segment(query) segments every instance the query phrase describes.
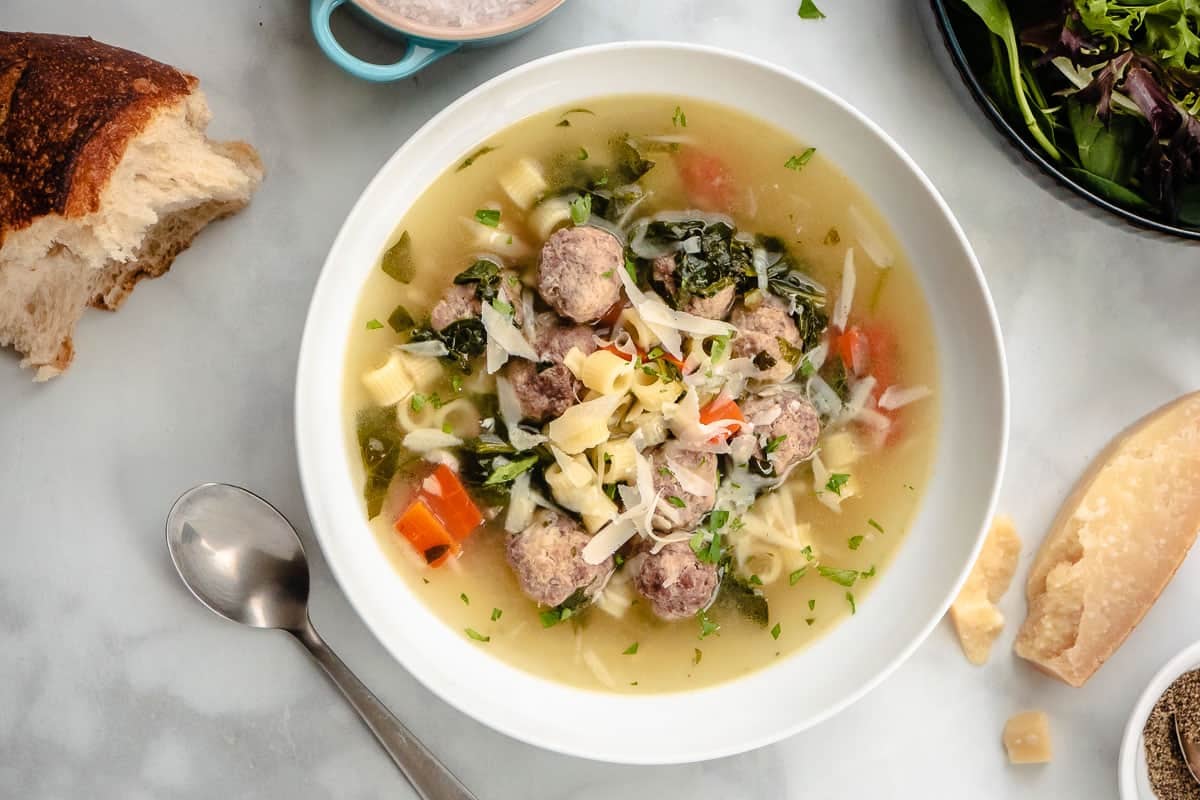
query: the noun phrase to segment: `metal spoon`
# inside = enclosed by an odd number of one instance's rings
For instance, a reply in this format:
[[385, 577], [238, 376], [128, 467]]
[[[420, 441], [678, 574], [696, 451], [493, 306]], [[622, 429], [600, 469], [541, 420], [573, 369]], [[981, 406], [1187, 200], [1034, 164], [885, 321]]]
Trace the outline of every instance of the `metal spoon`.
[[1200, 784], [1200, 743], [1188, 737], [1180, 724], [1178, 715], [1174, 715], [1174, 727], [1180, 749], [1188, 769], [1194, 779]]
[[317, 634], [308, 618], [309, 573], [303, 547], [294, 529], [282, 514], [262, 498], [238, 486], [210, 483], [191, 488], [177, 500], [166, 519], [166, 542], [177, 571], [193, 595], [213, 612], [230, 620], [258, 628], [276, 628], [290, 633], [301, 643], [347, 699], [423, 800], [476, 800], [475, 796], [363, 685]]

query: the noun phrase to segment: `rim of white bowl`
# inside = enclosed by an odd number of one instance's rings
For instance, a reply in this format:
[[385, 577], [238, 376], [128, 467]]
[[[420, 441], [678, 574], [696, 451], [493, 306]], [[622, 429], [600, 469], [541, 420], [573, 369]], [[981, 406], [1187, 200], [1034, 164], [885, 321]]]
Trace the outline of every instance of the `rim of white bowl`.
[[1154, 800], [1154, 793], [1142, 794], [1140, 783], [1144, 782], [1148, 785], [1142, 735], [1146, 720], [1158, 700], [1174, 680], [1184, 673], [1200, 667], [1200, 642], [1195, 642], [1182, 650], [1163, 665], [1155, 674], [1137, 700], [1128, 718], [1123, 736], [1118, 759], [1118, 778], [1121, 800]]
[[[981, 550], [987, 527], [994, 513], [1006, 461], [1010, 418], [1009, 378], [998, 317], [980, 265], [957, 219], [927, 176], [885, 131], [852, 105], [810, 79], [762, 59], [718, 47], [668, 41], [640, 40], [591, 45], [552, 54], [510, 69], [461, 96], [418, 129], [384, 163], [364, 189], [339, 230], [321, 270], [307, 314], [298, 360], [295, 405], [296, 443], [300, 480], [313, 528], [331, 570], [353, 608], [386, 650], [431, 692], [462, 713], [510, 737], [558, 753], [610, 763], [657, 765], [691, 763], [738, 754], [770, 745], [823, 722], [862, 698], [903, 664], [943, 618]], [[939, 604], [904, 647], [856, 689], [815, 712], [798, 717], [796, 721], [732, 741], [711, 740], [704, 749], [658, 751], [632, 750], [626, 745], [583, 749], [569, 737], [555, 739], [553, 733], [522, 725], [490, 708], [471, 707], [465, 700], [465, 687], [444, 681], [431, 669], [423, 668], [380, 633], [381, 621], [367, 606], [358, 586], [349, 580], [346, 553], [337, 548], [331, 534], [334, 524], [320, 478], [327, 464], [317, 459], [307, 443], [309, 424], [323, 422], [310, 411], [306, 388], [316, 388], [320, 370], [329, 366], [314, 355], [314, 340], [322, 300], [338, 272], [332, 266], [385, 174], [459, 109], [502, 85], [564, 61], [645, 50], [649, 57], [660, 51], [735, 62], [762, 70], [801, 86], [839, 108], [880, 142], [922, 186], [958, 243], [986, 317], [987, 341], [976, 344], [996, 366], [999, 424], [990, 443], [994, 446], [986, 506], [980, 512], [971, 552]], [[630, 696], [589, 691], [537, 678], [546, 688], [596, 695], [615, 705], [712, 694], [775, 670], [832, 637], [836, 630], [785, 660], [737, 679], [701, 689], [665, 694]], [[514, 680], [533, 677], [490, 656]], [[579, 92], [579, 97], [597, 97], [615, 92], [598, 90]], [[341, 418], [336, 420], [339, 444], [344, 437]], [[346, 459], [343, 444], [338, 449], [338, 460]], [[343, 377], [340, 361], [336, 379], [339, 385]], [[489, 129], [477, 142], [501, 129]], [[666, 94], [650, 86], [645, 93]], [[939, 437], [948, 433], [943, 424]]]

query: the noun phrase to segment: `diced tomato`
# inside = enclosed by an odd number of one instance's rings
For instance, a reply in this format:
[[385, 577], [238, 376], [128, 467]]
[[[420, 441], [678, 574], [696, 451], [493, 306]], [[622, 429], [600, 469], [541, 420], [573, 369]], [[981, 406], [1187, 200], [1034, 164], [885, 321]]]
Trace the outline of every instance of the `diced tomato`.
[[720, 158], [714, 155], [692, 147], [684, 147], [676, 157], [675, 162], [686, 192], [691, 203], [702, 210], [711, 211], [731, 211], [736, 188], [730, 170]]
[[457, 555], [461, 550], [461, 545], [452, 537], [447, 529], [433, 513], [423, 500], [418, 499], [409, 506], [395, 522], [395, 529], [402, 536], [409, 541], [430, 567], [441, 567], [451, 555]]
[[461, 542], [483, 523], [483, 515], [470, 497], [457, 475], [447, 465], [439, 464], [434, 470], [421, 484], [420, 497], [427, 506], [439, 519], [456, 542]]
[[711, 442], [715, 444], [739, 431], [746, 420], [738, 405], [727, 395], [722, 393], [701, 408], [699, 412], [699, 419], [702, 424], [711, 424], [715, 422], [726, 420], [732, 420], [736, 422], [728, 426], [726, 435], [717, 435]]

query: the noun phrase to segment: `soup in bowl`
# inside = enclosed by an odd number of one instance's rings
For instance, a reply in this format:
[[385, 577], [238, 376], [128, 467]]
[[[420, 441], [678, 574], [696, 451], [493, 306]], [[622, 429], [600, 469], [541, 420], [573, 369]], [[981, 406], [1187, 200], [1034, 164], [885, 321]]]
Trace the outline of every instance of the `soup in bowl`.
[[[459, 136], [456, 148], [438, 148], [425, 133], [405, 145], [437, 163], [394, 200], [378, 188], [397, 159], [377, 177], [334, 246], [338, 291], [318, 287], [302, 357], [298, 404], [301, 463], [317, 529], [348, 595], [396, 655], [447, 700], [522, 738], [583, 755], [626, 761], [679, 761], [739, 750], [817, 720], [861, 693], [912, 647], [949, 601], [972, 558], [994, 489], [1005, 426], [1003, 375], [992, 314], [972, 258], [934, 193], [878, 133], [834, 100], [783, 73], [731, 56], [682, 47], [597, 48], [559, 61], [584, 71], [622, 51], [660, 66], [649, 86], [624, 67], [606, 95], [568, 91], [536, 64], [467, 97], [426, 129], [449, 132], [468, 121], [475, 96], [522, 98], [521, 82], [550, 88], [540, 103], [497, 104], [508, 117], [487, 136]], [[920, 224], [953, 250], [930, 267], [878, 198], [849, 173], [854, 155], [829, 125], [774, 119], [733, 91], [703, 91], [687, 78], [686, 58], [718, 61], [788, 93], [867, 140], [858, 155], [911, 182], [939, 216]], [[944, 273], [956, 300], [975, 307], [976, 352], [939, 346], [944, 323], [926, 289]], [[970, 361], [984, 395], [966, 407], [942, 383]], [[956, 496], [941, 463], [973, 443], [984, 466], [963, 467]], [[769, 704], [785, 695], [790, 712], [765, 707], [766, 727], [731, 720], [745, 701]], [[314, 327], [340, 342], [315, 389]], [[339, 466], [313, 459], [306, 430], [318, 405], [338, 418], [322, 421], [319, 449]], [[942, 550], [937, 564], [914, 564], [906, 554]], [[341, 246], [355, 227], [376, 246]], [[721, 731], [696, 728], [698, 703]], [[955, 536], [929, 525], [928, 517], [962, 526]], [[333, 320], [317, 313], [334, 293], [339, 309]], [[369, 227], [354, 222], [367, 202], [373, 205]], [[316, 474], [336, 476], [336, 487], [310, 484]], [[822, 692], [792, 683], [815, 675]]]

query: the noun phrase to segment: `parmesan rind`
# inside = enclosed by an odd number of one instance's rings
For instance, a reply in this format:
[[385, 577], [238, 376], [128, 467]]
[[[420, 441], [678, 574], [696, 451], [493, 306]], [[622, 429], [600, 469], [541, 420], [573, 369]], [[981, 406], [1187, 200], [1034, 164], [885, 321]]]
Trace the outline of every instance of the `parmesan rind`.
[[1187, 395], [1147, 416], [1117, 437], [1093, 462], [1059, 512], [1035, 560], [1027, 584], [1028, 615], [1016, 639], [1015, 653], [1074, 687], [1082, 686], [1121, 644], [1154, 603], [1192, 546], [1200, 525], [1200, 392]]

